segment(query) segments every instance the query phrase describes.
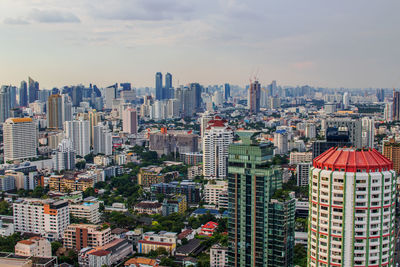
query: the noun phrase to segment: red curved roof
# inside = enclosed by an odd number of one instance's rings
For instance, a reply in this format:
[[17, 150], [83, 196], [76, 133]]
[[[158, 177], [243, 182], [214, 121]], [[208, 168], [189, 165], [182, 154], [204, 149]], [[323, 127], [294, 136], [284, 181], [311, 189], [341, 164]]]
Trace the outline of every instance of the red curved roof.
[[388, 159], [381, 154], [375, 149], [369, 150], [356, 150], [353, 148], [331, 148], [313, 160], [313, 165], [315, 168], [331, 170], [351, 172], [373, 172], [380, 171], [389, 170], [393, 169], [393, 163]]

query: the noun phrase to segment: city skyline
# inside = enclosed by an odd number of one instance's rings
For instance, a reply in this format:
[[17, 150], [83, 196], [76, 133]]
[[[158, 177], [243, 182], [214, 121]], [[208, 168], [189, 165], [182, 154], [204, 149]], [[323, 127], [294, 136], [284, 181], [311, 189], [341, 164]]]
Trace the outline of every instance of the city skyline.
[[285, 85], [305, 85], [336, 88], [344, 87], [357, 88], [381, 87], [390, 88], [400, 88], [400, 80], [396, 72], [399, 68], [397, 47], [399, 18], [395, 13], [400, 6], [398, 1], [387, 1], [383, 4], [373, 1], [360, 1], [325, 3], [309, 0], [300, 2], [290, 1], [241, 1], [227, 0], [198, 2], [194, 1], [159, 0], [145, 1], [101, 1], [94, 4], [89, 1], [75, 1], [69, 2], [41, 0], [33, 1], [21, 0], [17, 1], [5, 0], [0, 4], [0, 29], [3, 48], [0, 53], [4, 63], [0, 68], [2, 75], [1, 83], [18, 85], [29, 76], [40, 82], [42, 88], [59, 87], [66, 84], [95, 83], [102, 87], [121, 81], [132, 82], [135, 87], [154, 87], [154, 72], [171, 72], [174, 76], [173, 86], [195, 82], [206, 84], [222, 84], [227, 82], [244, 86], [255, 74], [263, 85], [275, 79]]

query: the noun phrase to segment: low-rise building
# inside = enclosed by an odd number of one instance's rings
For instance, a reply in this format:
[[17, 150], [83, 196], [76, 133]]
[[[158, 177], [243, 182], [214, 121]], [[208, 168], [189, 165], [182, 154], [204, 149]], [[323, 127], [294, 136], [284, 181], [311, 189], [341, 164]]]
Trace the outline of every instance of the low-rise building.
[[167, 216], [171, 214], [172, 213], [178, 213], [183, 214], [187, 209], [187, 207], [186, 196], [182, 195], [178, 195], [168, 199], [164, 199], [163, 203], [162, 204], [162, 214], [163, 216]]
[[162, 204], [156, 201], [142, 201], [134, 206], [134, 211], [139, 213], [143, 213], [151, 215], [154, 214], [161, 214], [162, 210]]
[[312, 152], [291, 152], [290, 155], [290, 164], [294, 164], [305, 163], [312, 162]]
[[204, 190], [205, 202], [209, 204], [211, 204], [218, 205], [219, 199], [220, 194], [228, 189], [228, 185], [227, 181], [223, 180], [211, 180], [204, 186]]
[[118, 203], [116, 202], [111, 205], [113, 206], [105, 206], [105, 207], [104, 211], [109, 212], [114, 212], [112, 211], [121, 212], [127, 212], [128, 210], [125, 205], [124, 203]]
[[138, 253], [148, 254], [151, 251], [156, 250], [159, 248], [165, 248], [167, 252], [171, 255], [175, 253], [177, 237], [177, 233], [162, 231], [157, 234], [154, 232], [148, 232], [143, 234], [143, 239], [138, 241], [137, 250]]
[[202, 226], [201, 227], [201, 231], [200, 229], [199, 235], [212, 236], [216, 229], [217, 229], [218, 225], [218, 223], [210, 221], [208, 222]]
[[0, 191], [10, 191], [15, 189], [15, 178], [13, 176], [9, 175], [5, 174], [7, 175], [0, 175]]
[[227, 247], [223, 247], [217, 243], [210, 248], [210, 267], [224, 267], [228, 266], [228, 249]]
[[138, 174], [138, 184], [143, 186], [145, 187], [149, 187], [153, 184], [163, 183], [164, 181], [164, 175], [161, 173], [162, 169], [161, 167], [151, 166], [147, 166], [149, 167], [145, 167], [141, 168]]
[[85, 224], [70, 224], [64, 232], [64, 246], [69, 249], [75, 249], [79, 251], [83, 248], [90, 247], [96, 247], [105, 245], [111, 241], [111, 230], [109, 227], [105, 228], [101, 225]]
[[186, 199], [187, 203], [196, 203], [200, 202], [201, 198], [201, 185], [198, 183], [188, 180], [185, 180], [181, 181], [174, 181], [169, 183], [165, 183], [153, 184], [151, 187], [151, 192], [153, 196], [157, 195], [158, 194], [168, 195], [175, 194], [181, 194], [186, 196]]
[[126, 267], [158, 267], [159, 265], [157, 260], [143, 257], [134, 257], [136, 258], [132, 258], [125, 262], [124, 265]]
[[184, 164], [189, 165], [197, 165], [203, 161], [203, 154], [198, 152], [187, 152], [189, 153], [184, 153], [180, 154], [180, 159]]
[[97, 201], [83, 201], [85, 202], [77, 203], [70, 203], [70, 211], [71, 215], [77, 218], [84, 219], [86, 219], [88, 223], [96, 224], [100, 222], [99, 202]]
[[49, 180], [49, 189], [53, 191], [64, 192], [80, 191], [84, 191], [89, 188], [93, 188], [95, 181], [94, 179], [83, 178], [73, 177], [66, 177], [62, 175], [52, 175]]
[[197, 166], [193, 166], [189, 167], [187, 171], [189, 181], [190, 180], [192, 180], [199, 176], [202, 176], [203, 172], [203, 166], [201, 165], [195, 165]]
[[47, 239], [39, 237], [31, 237], [30, 239], [26, 240], [22, 240], [18, 242], [15, 246], [15, 254], [19, 256], [30, 257], [51, 257], [52, 255], [51, 244]]

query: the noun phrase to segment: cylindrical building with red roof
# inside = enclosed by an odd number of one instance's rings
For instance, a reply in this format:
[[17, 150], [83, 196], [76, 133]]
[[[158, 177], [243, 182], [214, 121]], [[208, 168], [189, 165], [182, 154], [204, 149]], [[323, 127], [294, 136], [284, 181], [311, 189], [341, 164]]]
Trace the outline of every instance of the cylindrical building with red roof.
[[331, 148], [313, 160], [313, 166], [310, 171], [309, 184], [309, 200], [308, 249], [308, 266], [392, 266], [394, 262], [395, 232], [396, 175], [392, 162], [375, 150], [356, 150], [352, 148]]

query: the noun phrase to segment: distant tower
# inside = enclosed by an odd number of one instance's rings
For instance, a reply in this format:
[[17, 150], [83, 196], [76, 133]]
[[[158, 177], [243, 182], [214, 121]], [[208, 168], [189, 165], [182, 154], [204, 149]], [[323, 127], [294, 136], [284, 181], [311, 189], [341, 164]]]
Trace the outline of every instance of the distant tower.
[[343, 107], [345, 110], [349, 108], [349, 97], [348, 92], [345, 92], [343, 96]]
[[137, 113], [136, 109], [130, 108], [128, 108], [123, 111], [122, 121], [123, 119], [123, 132], [131, 134], [137, 134], [137, 127], [138, 129], [137, 121], [138, 123], [137, 117]]
[[224, 87], [225, 91], [225, 92], [224, 96], [226, 101], [230, 98], [230, 84], [228, 83], [226, 83]]
[[173, 97], [172, 90], [172, 75], [169, 73], [168, 72], [165, 76], [165, 87], [163, 89], [163, 98], [166, 99], [171, 99]]
[[386, 103], [385, 106], [384, 113], [384, 117], [386, 122], [392, 122], [393, 120], [393, 103]]
[[28, 79], [28, 102], [31, 103], [32, 103], [37, 100], [39, 88], [39, 83], [34, 81], [30, 76]]
[[28, 106], [28, 89], [26, 81], [21, 81], [21, 83], [19, 91], [19, 106], [24, 107]]
[[257, 114], [260, 110], [260, 100], [261, 86], [259, 82], [258, 81], [254, 81], [254, 82], [250, 84], [250, 86], [248, 94], [248, 106], [251, 114]]
[[49, 129], [53, 129], [58, 130], [63, 128], [62, 98], [59, 94], [54, 94], [56, 95], [52, 95], [48, 98], [47, 115], [47, 126]]
[[5, 122], [10, 115], [11, 104], [10, 101], [10, 94], [9, 87], [7, 86], [2, 86], [0, 89], [0, 123]]
[[396, 91], [393, 88], [393, 120], [396, 121], [400, 120], [400, 92]]
[[162, 100], [163, 98], [162, 91], [163, 93], [162, 78], [162, 74], [161, 72], [157, 72], [155, 78], [155, 96], [156, 100]]
[[90, 153], [90, 125], [88, 120], [75, 120], [73, 121], [66, 121], [65, 124], [65, 136], [66, 138], [71, 140], [73, 144], [76, 154], [82, 157], [83, 157]]

